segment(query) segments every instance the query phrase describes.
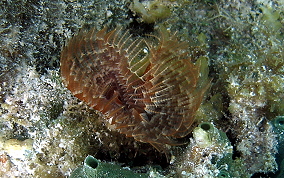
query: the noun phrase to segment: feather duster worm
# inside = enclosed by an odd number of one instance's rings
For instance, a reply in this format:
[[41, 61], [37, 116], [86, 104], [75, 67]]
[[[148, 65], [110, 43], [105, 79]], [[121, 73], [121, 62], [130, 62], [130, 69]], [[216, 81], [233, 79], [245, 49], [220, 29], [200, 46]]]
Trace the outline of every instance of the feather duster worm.
[[107, 32], [107, 27], [99, 31], [93, 29], [88, 32], [81, 32], [70, 40], [67, 46], [64, 47], [61, 56], [61, 72], [64, 82], [67, 87], [76, 97], [85, 102], [91, 107], [99, 111], [104, 114], [111, 124], [115, 126], [118, 131], [141, 142], [146, 142], [152, 144], [157, 150], [168, 153], [167, 145], [177, 145], [182, 144], [175, 139], [186, 136], [191, 130], [191, 127], [194, 122], [195, 114], [201, 103], [204, 93], [209, 85], [206, 75], [200, 72], [201, 68], [206, 68], [207, 64], [207, 60], [199, 60], [194, 64], [188, 59], [182, 59], [186, 54], [185, 52], [188, 46], [185, 42], [178, 42], [175, 35], [170, 36], [168, 32], [164, 29], [160, 30], [159, 36], [156, 39], [156, 43], [152, 42], [154, 37], [146, 38], [134, 37], [120, 28]]

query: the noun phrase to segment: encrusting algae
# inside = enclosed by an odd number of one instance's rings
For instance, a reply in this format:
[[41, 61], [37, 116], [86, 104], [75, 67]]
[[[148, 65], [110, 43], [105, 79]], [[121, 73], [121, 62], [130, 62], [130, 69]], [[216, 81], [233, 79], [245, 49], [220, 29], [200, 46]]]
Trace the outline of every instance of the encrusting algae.
[[[141, 142], [146, 142], [151, 144], [158, 150], [167, 154], [169, 152], [167, 145], [179, 145], [184, 143], [176, 140], [186, 135], [192, 130], [191, 127], [194, 122], [195, 114], [201, 103], [204, 94], [210, 83], [207, 78], [207, 60], [203, 58], [198, 59], [194, 65], [190, 59], [184, 59], [188, 45], [184, 42], [179, 42], [175, 35], [170, 35], [165, 29], [161, 28], [159, 36], [151, 37], [146, 39], [141, 37], [133, 37], [128, 31], [124, 32], [121, 28], [117, 28], [109, 32], [105, 28], [99, 31], [93, 29], [88, 32], [81, 32], [70, 40], [67, 46], [65, 46], [61, 54], [61, 72], [63, 80], [67, 87], [76, 97], [85, 102], [91, 107], [103, 113], [108, 120], [110, 124], [115, 126], [118, 131]], [[151, 42], [153, 38], [157, 38], [159, 43]]]

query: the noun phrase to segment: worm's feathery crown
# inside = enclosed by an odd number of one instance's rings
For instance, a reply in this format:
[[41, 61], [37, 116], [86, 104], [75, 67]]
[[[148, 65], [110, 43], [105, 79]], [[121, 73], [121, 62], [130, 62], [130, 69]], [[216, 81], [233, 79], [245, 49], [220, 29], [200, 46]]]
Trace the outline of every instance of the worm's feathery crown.
[[175, 35], [171, 36], [165, 29], [161, 29], [156, 43], [151, 41], [152, 38], [145, 39], [131, 36], [127, 31], [125, 33], [120, 27], [107, 33], [107, 27], [99, 31], [93, 29], [88, 32], [81, 32], [70, 40], [67, 46], [64, 47], [61, 56], [61, 72], [63, 80], [67, 87], [76, 97], [85, 102], [90, 106], [103, 113], [116, 128], [122, 133], [132, 137], [141, 142], [147, 142], [151, 144], [160, 151], [167, 152], [166, 144], [171, 145], [176, 145], [181, 144], [174, 138], [184, 137], [191, 131], [191, 127], [194, 121], [195, 114], [201, 103], [204, 94], [209, 85], [209, 83], [206, 75], [200, 75], [200, 70], [201, 66], [206, 66], [207, 60], [199, 60], [194, 64], [188, 59], [182, 59], [185, 55], [184, 51], [187, 49], [186, 43], [178, 41]]

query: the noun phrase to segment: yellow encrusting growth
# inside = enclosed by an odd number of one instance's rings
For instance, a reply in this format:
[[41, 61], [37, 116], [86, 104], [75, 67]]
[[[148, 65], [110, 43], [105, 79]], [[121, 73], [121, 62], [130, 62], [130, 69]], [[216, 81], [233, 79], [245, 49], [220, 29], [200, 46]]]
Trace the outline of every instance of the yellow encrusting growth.
[[169, 7], [166, 6], [163, 2], [158, 0], [150, 2], [149, 2], [147, 6], [145, 6], [137, 0], [134, 0], [131, 4], [129, 8], [135, 13], [136, 13], [141, 16], [142, 21], [146, 23], [154, 23], [159, 20], [167, 18], [171, 15], [171, 11]]

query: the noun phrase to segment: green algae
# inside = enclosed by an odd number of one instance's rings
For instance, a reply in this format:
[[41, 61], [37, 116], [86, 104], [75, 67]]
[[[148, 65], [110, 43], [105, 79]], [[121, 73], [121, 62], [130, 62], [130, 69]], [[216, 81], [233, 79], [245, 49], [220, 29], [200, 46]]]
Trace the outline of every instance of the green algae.
[[278, 142], [278, 152], [275, 157], [276, 157], [276, 161], [278, 165], [278, 171], [277, 171], [275, 176], [273, 177], [279, 178], [283, 177], [284, 173], [284, 134], [284, 116], [276, 116], [270, 123], [271, 123], [273, 127], [273, 131], [277, 134], [276, 135]]
[[119, 178], [135, 178], [133, 177], [142, 178], [147, 178], [149, 175], [145, 173], [145, 174], [134, 173], [133, 171], [125, 169], [117, 165], [109, 163], [105, 163], [100, 161], [96, 159], [92, 156], [87, 156], [84, 161], [84, 165], [79, 167], [72, 172], [70, 176], [70, 178]]
[[272, 126], [273, 124], [274, 130], [278, 135], [278, 137], [284, 140], [284, 137], [280, 137], [282, 136], [282, 133], [284, 133], [284, 116], [277, 116], [276, 118], [271, 121]]

